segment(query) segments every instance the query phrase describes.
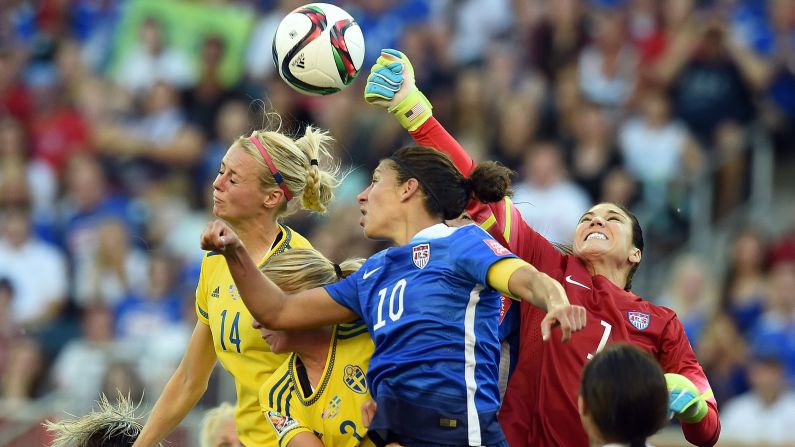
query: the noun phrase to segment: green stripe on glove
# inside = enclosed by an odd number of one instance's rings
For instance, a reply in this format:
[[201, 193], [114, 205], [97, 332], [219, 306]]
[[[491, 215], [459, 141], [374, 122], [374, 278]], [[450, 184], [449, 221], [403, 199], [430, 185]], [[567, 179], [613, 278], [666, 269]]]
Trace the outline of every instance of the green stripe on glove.
[[679, 420], [685, 423], [698, 423], [708, 414], [708, 407], [705, 399], [711, 397], [712, 393], [711, 389], [703, 394], [701, 394], [693, 382], [687, 378], [681, 375], [672, 373], [666, 373], [665, 376], [669, 394], [669, 410], [672, 414], [677, 416]]

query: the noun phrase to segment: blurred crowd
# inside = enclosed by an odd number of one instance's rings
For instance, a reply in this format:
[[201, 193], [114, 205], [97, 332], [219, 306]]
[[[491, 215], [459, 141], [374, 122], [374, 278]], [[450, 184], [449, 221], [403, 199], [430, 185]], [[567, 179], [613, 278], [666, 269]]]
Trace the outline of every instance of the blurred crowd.
[[[182, 1], [198, 15], [230, 11], [245, 19], [245, 47], [234, 52], [226, 34], [193, 31], [192, 45], [173, 44], [185, 25], [144, 0], [10, 0], [0, 10], [0, 399], [7, 410], [54, 391], [71, 411], [87, 410], [102, 390], [111, 397], [117, 388], [154, 400], [181, 357], [195, 321], [193, 300], [201, 256], [197, 238], [210, 216], [211, 183], [225, 151], [236, 138], [264, 125], [297, 132], [309, 122], [330, 130], [336, 141], [336, 156], [350, 172], [327, 216], [295, 215], [287, 221], [333, 260], [370, 255], [382, 245], [362, 238], [355, 199], [378, 160], [409, 140], [394, 118], [362, 101], [363, 74], [345, 91], [323, 98], [295, 94], [278, 76], [271, 57], [271, 39], [282, 16], [305, 2], [290, 0]], [[689, 198], [696, 178], [709, 178], [716, 194], [710, 214], [718, 221], [748, 201], [754, 135], [760, 132], [772, 141], [778, 166], [795, 164], [795, 0], [352, 0], [339, 2], [359, 22], [366, 40], [365, 74], [383, 47], [399, 48], [411, 58], [419, 86], [434, 104], [434, 114], [477, 160], [497, 159], [517, 172], [513, 196], [528, 223], [553, 241], [568, 243], [572, 235], [565, 232], [594, 201], [628, 204], [641, 217], [647, 242], [661, 253], [672, 253], [686, 241], [693, 212]], [[795, 216], [789, 214], [789, 234], [771, 235], [756, 227], [742, 228], [731, 240], [730, 257], [718, 260], [695, 254], [679, 255], [671, 266], [665, 289], [647, 298], [676, 309], [711, 383], [722, 412], [724, 438], [792, 440], [793, 434], [776, 431], [795, 419]], [[123, 29], [130, 29], [126, 45], [118, 44]], [[273, 108], [282, 120], [263, 118]], [[224, 66], [243, 67], [230, 77]]]

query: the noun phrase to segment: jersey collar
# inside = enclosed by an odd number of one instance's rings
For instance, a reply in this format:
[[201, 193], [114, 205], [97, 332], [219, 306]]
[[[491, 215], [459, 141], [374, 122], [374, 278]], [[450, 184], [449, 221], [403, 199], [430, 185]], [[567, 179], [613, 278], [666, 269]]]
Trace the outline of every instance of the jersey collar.
[[439, 223], [426, 228], [425, 228], [417, 233], [411, 240], [410, 243], [416, 242], [421, 240], [425, 240], [436, 239], [446, 237], [450, 235], [458, 229], [455, 227], [450, 227], [443, 223]]

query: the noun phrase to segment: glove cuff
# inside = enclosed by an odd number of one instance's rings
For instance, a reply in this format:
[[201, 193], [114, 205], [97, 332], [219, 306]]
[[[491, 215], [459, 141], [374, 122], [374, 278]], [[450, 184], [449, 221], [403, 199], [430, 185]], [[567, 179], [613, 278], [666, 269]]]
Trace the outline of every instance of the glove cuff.
[[680, 421], [690, 424], [699, 423], [705, 418], [708, 413], [708, 406], [706, 402], [703, 398], [699, 398], [692, 406], [679, 415]]
[[393, 113], [397, 118], [402, 127], [409, 131], [413, 131], [418, 128], [432, 116], [432, 105], [419, 89], [416, 89], [394, 107], [389, 109], [389, 112]]

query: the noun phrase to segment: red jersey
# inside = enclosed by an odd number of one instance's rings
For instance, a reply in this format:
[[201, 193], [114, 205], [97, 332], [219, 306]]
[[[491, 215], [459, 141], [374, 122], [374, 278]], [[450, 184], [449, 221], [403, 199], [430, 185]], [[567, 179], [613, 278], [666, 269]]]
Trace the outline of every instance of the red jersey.
[[[470, 217], [506, 247], [541, 271], [558, 280], [563, 285], [571, 303], [581, 305], [587, 309], [587, 326], [575, 334], [567, 344], [560, 343], [560, 334], [543, 343], [540, 333], [540, 324], [545, 312], [525, 302], [521, 303], [521, 337], [518, 363], [508, 386], [500, 413], [500, 421], [510, 446], [588, 446], [588, 437], [581, 424], [577, 404], [582, 369], [589, 358], [609, 343], [627, 342], [645, 349], [657, 359], [664, 370], [686, 376], [704, 393], [711, 387], [690, 345], [680, 322], [672, 310], [646, 301], [634, 294], [620, 288], [602, 275], [591, 276], [583, 262], [575, 256], [562, 254], [558, 249], [528, 226], [507, 196], [503, 201], [486, 205], [474, 200], [467, 208]], [[434, 118], [430, 119], [411, 134], [418, 144], [436, 148], [448, 154], [462, 173], [469, 175], [475, 166], [474, 162]], [[709, 414], [698, 424], [681, 424], [687, 441], [700, 446], [713, 446], [717, 441], [721, 430], [715, 400], [708, 399]]]

